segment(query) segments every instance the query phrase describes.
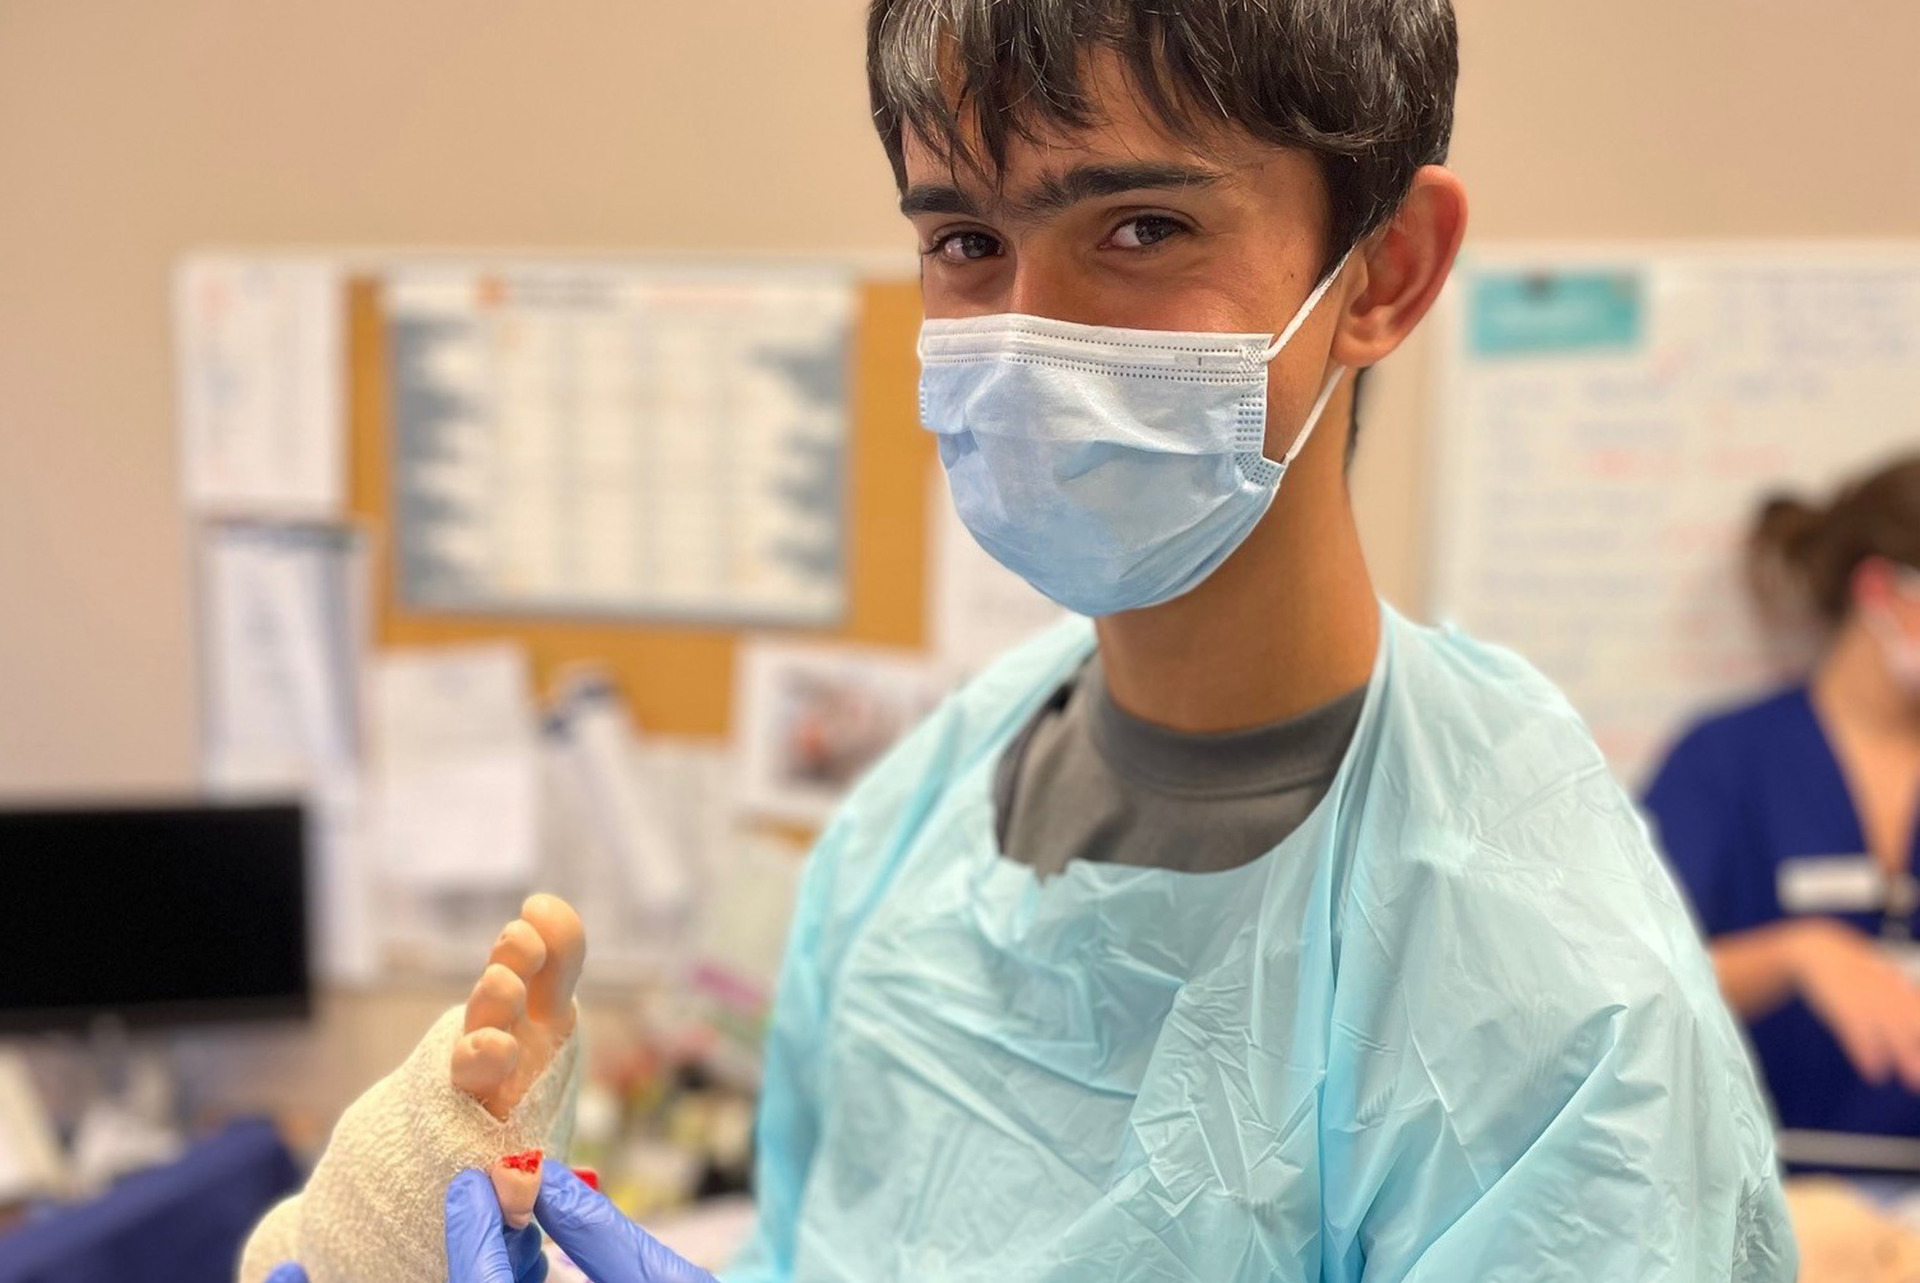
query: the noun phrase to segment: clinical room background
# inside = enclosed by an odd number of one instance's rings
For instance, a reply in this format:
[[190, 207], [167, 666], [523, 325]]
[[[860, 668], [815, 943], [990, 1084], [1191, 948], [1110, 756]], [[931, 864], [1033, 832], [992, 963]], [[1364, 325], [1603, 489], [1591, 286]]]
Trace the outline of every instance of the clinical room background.
[[[196, 517], [183, 500], [173, 292], [180, 263], [195, 253], [485, 258], [524, 255], [787, 267], [827, 262], [862, 279], [911, 280], [915, 251], [869, 119], [861, 63], [862, 0], [586, 0], [550, 5], [354, 0], [302, 7], [202, 0], [130, 3], [0, 0], [0, 803], [192, 796], [203, 782]], [[1453, 157], [1471, 196], [1470, 248], [1565, 246], [1670, 254], [1810, 245], [1895, 246], [1910, 264], [1920, 243], [1920, 131], [1914, 91], [1920, 8], [1909, 0], [1725, 3], [1720, 0], [1458, 0], [1463, 62]], [[182, 1030], [174, 1047], [199, 1099], [225, 1114], [278, 1116], [298, 1146], [314, 1144], [347, 1102], [403, 1058], [432, 1017], [465, 992], [460, 981], [422, 968], [318, 987], [310, 1022]], [[1441, 334], [1431, 324], [1370, 378], [1351, 482], [1375, 579], [1385, 597], [1419, 620], [1440, 614]], [[589, 983], [589, 1009], [611, 1043], [639, 1039], [619, 982]]]

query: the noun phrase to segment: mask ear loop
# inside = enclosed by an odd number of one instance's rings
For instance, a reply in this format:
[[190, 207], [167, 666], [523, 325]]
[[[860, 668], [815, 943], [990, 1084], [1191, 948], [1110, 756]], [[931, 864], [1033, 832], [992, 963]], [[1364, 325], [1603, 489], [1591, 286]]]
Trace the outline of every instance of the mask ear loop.
[[1316, 401], [1303, 427], [1279, 463], [1280, 470], [1285, 471], [1305, 447], [1346, 371], [1345, 365], [1335, 365]]
[[1337, 280], [1353, 252], [1351, 246], [1314, 289], [1281, 333], [1264, 351], [1264, 359], [1270, 363], [1301, 328], [1327, 292]]
[[[1353, 246], [1349, 248], [1314, 289], [1283, 331], [1265, 351], [1265, 358], [1269, 363], [1296, 334], [1340, 275], [1353, 252]], [[1347, 368], [1342, 365], [1335, 365], [1318, 396], [1304, 425], [1279, 463], [1280, 469], [1284, 472], [1304, 449]]]

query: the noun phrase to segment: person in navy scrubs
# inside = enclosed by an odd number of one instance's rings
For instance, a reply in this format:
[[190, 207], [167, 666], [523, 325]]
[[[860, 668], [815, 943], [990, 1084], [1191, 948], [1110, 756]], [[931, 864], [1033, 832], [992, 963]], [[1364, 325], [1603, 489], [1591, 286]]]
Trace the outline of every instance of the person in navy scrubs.
[[1724, 996], [1747, 1025], [1783, 1127], [1782, 1151], [1793, 1166], [1878, 1167], [1889, 1146], [1870, 1137], [1920, 1137], [1920, 893], [1920, 520], [1920, 456], [1914, 454], [1847, 487], [1824, 509], [1786, 498], [1769, 502], [1755, 524], [1751, 546], [1753, 578], [1765, 613], [1780, 613], [1779, 592], [1787, 588], [1823, 625], [1823, 649], [1806, 682], [1695, 725], [1674, 747], [1644, 798], [1664, 849], [1699, 914]]

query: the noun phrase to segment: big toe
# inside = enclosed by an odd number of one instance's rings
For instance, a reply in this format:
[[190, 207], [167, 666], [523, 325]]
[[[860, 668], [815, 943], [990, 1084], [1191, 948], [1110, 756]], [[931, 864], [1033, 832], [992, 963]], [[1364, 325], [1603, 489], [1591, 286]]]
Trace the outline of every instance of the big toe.
[[585, 930], [579, 916], [567, 902], [556, 896], [542, 893], [530, 896], [522, 906], [521, 920], [530, 925], [541, 940], [545, 953], [543, 963], [527, 983], [527, 1014], [533, 1020], [559, 1033], [572, 1029], [573, 999], [585, 958]]

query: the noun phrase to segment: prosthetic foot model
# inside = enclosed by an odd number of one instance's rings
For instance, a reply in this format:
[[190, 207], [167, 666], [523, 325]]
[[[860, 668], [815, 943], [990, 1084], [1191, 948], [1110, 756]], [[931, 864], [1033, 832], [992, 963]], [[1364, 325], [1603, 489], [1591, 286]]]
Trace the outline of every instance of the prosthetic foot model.
[[410, 1283], [446, 1277], [443, 1197], [453, 1175], [470, 1166], [490, 1172], [508, 1221], [523, 1225], [531, 1215], [542, 1157], [555, 1162], [566, 1153], [580, 1068], [574, 995], [584, 955], [584, 930], [574, 910], [556, 896], [536, 895], [524, 902], [520, 918], [504, 928], [466, 1005], [446, 1012], [404, 1064], [345, 1111], [304, 1191], [274, 1208], [254, 1231], [241, 1262], [239, 1283], [260, 1283], [280, 1262], [299, 1261], [313, 1283]]

